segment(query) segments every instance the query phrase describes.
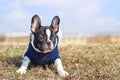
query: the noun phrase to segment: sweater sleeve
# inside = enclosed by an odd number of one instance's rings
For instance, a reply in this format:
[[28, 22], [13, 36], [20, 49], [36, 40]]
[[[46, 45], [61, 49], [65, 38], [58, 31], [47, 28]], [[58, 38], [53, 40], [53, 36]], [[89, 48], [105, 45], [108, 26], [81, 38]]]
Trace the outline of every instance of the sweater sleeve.
[[24, 54], [24, 56], [27, 56], [31, 61], [31, 56], [32, 46], [30, 42], [28, 46], [28, 47]]

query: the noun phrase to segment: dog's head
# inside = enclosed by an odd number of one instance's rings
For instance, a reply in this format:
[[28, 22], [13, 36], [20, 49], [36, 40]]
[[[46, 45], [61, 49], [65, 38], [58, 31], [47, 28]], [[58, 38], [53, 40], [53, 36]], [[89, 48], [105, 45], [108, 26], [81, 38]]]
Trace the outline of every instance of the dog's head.
[[57, 16], [56, 16], [53, 18], [50, 26], [42, 26], [41, 23], [40, 17], [38, 15], [34, 15], [32, 18], [31, 23], [31, 31], [34, 36], [33, 44], [35, 48], [36, 48], [40, 51], [44, 53], [52, 51], [55, 47], [56, 43], [56, 35], [59, 30], [59, 28], [60, 18]]

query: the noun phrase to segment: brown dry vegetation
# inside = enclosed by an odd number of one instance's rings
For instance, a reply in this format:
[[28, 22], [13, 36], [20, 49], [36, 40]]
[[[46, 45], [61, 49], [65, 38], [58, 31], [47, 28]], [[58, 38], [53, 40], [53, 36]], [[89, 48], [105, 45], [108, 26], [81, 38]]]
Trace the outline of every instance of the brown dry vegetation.
[[[68, 71], [70, 75], [67, 77], [63, 79], [62, 79], [57, 76], [56, 70], [53, 65], [51, 68], [48, 67], [47, 66], [45, 71], [41, 66], [35, 67], [30, 67], [30, 69], [28, 69], [26, 74], [24, 75], [17, 74], [16, 71], [19, 67], [21, 63], [20, 61], [22, 56], [22, 55], [27, 47], [28, 41], [29, 41], [29, 37], [25, 38], [6, 38], [6, 40], [4, 43], [0, 44], [0, 80], [119, 80], [120, 78], [120, 37], [106, 36], [104, 37], [98, 36], [90, 38], [84, 38], [76, 37], [78, 38], [65, 37], [61, 40], [60, 45], [60, 53], [63, 64], [64, 67], [66, 71]], [[112, 41], [113, 39], [113, 43]]]

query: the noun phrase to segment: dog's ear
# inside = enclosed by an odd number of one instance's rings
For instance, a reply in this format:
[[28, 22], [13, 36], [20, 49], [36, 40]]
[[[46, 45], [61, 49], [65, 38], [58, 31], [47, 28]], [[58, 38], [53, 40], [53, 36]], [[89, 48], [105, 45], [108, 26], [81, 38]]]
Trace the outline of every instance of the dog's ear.
[[34, 33], [40, 29], [41, 25], [41, 21], [39, 16], [38, 15], [34, 15], [32, 18], [31, 23], [31, 31]]
[[53, 17], [51, 24], [51, 26], [54, 32], [57, 33], [59, 31], [59, 27], [60, 19], [58, 16], [54, 16], [56, 17]]

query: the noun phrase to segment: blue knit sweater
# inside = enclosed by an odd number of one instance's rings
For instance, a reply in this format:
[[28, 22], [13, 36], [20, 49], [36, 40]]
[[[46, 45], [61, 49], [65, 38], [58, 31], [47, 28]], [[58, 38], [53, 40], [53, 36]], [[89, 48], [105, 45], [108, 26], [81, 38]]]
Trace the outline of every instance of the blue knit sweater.
[[[58, 48], [58, 42], [54, 50], [50, 52], [46, 53], [42, 53], [35, 51], [31, 43], [30, 42], [27, 50], [24, 55], [25, 56], [26, 56], [31, 60], [31, 64], [32, 63], [35, 65], [42, 65], [54, 63], [57, 58], [60, 58]], [[56, 37], [57, 39], [57, 43], [58, 41], [58, 37]]]

